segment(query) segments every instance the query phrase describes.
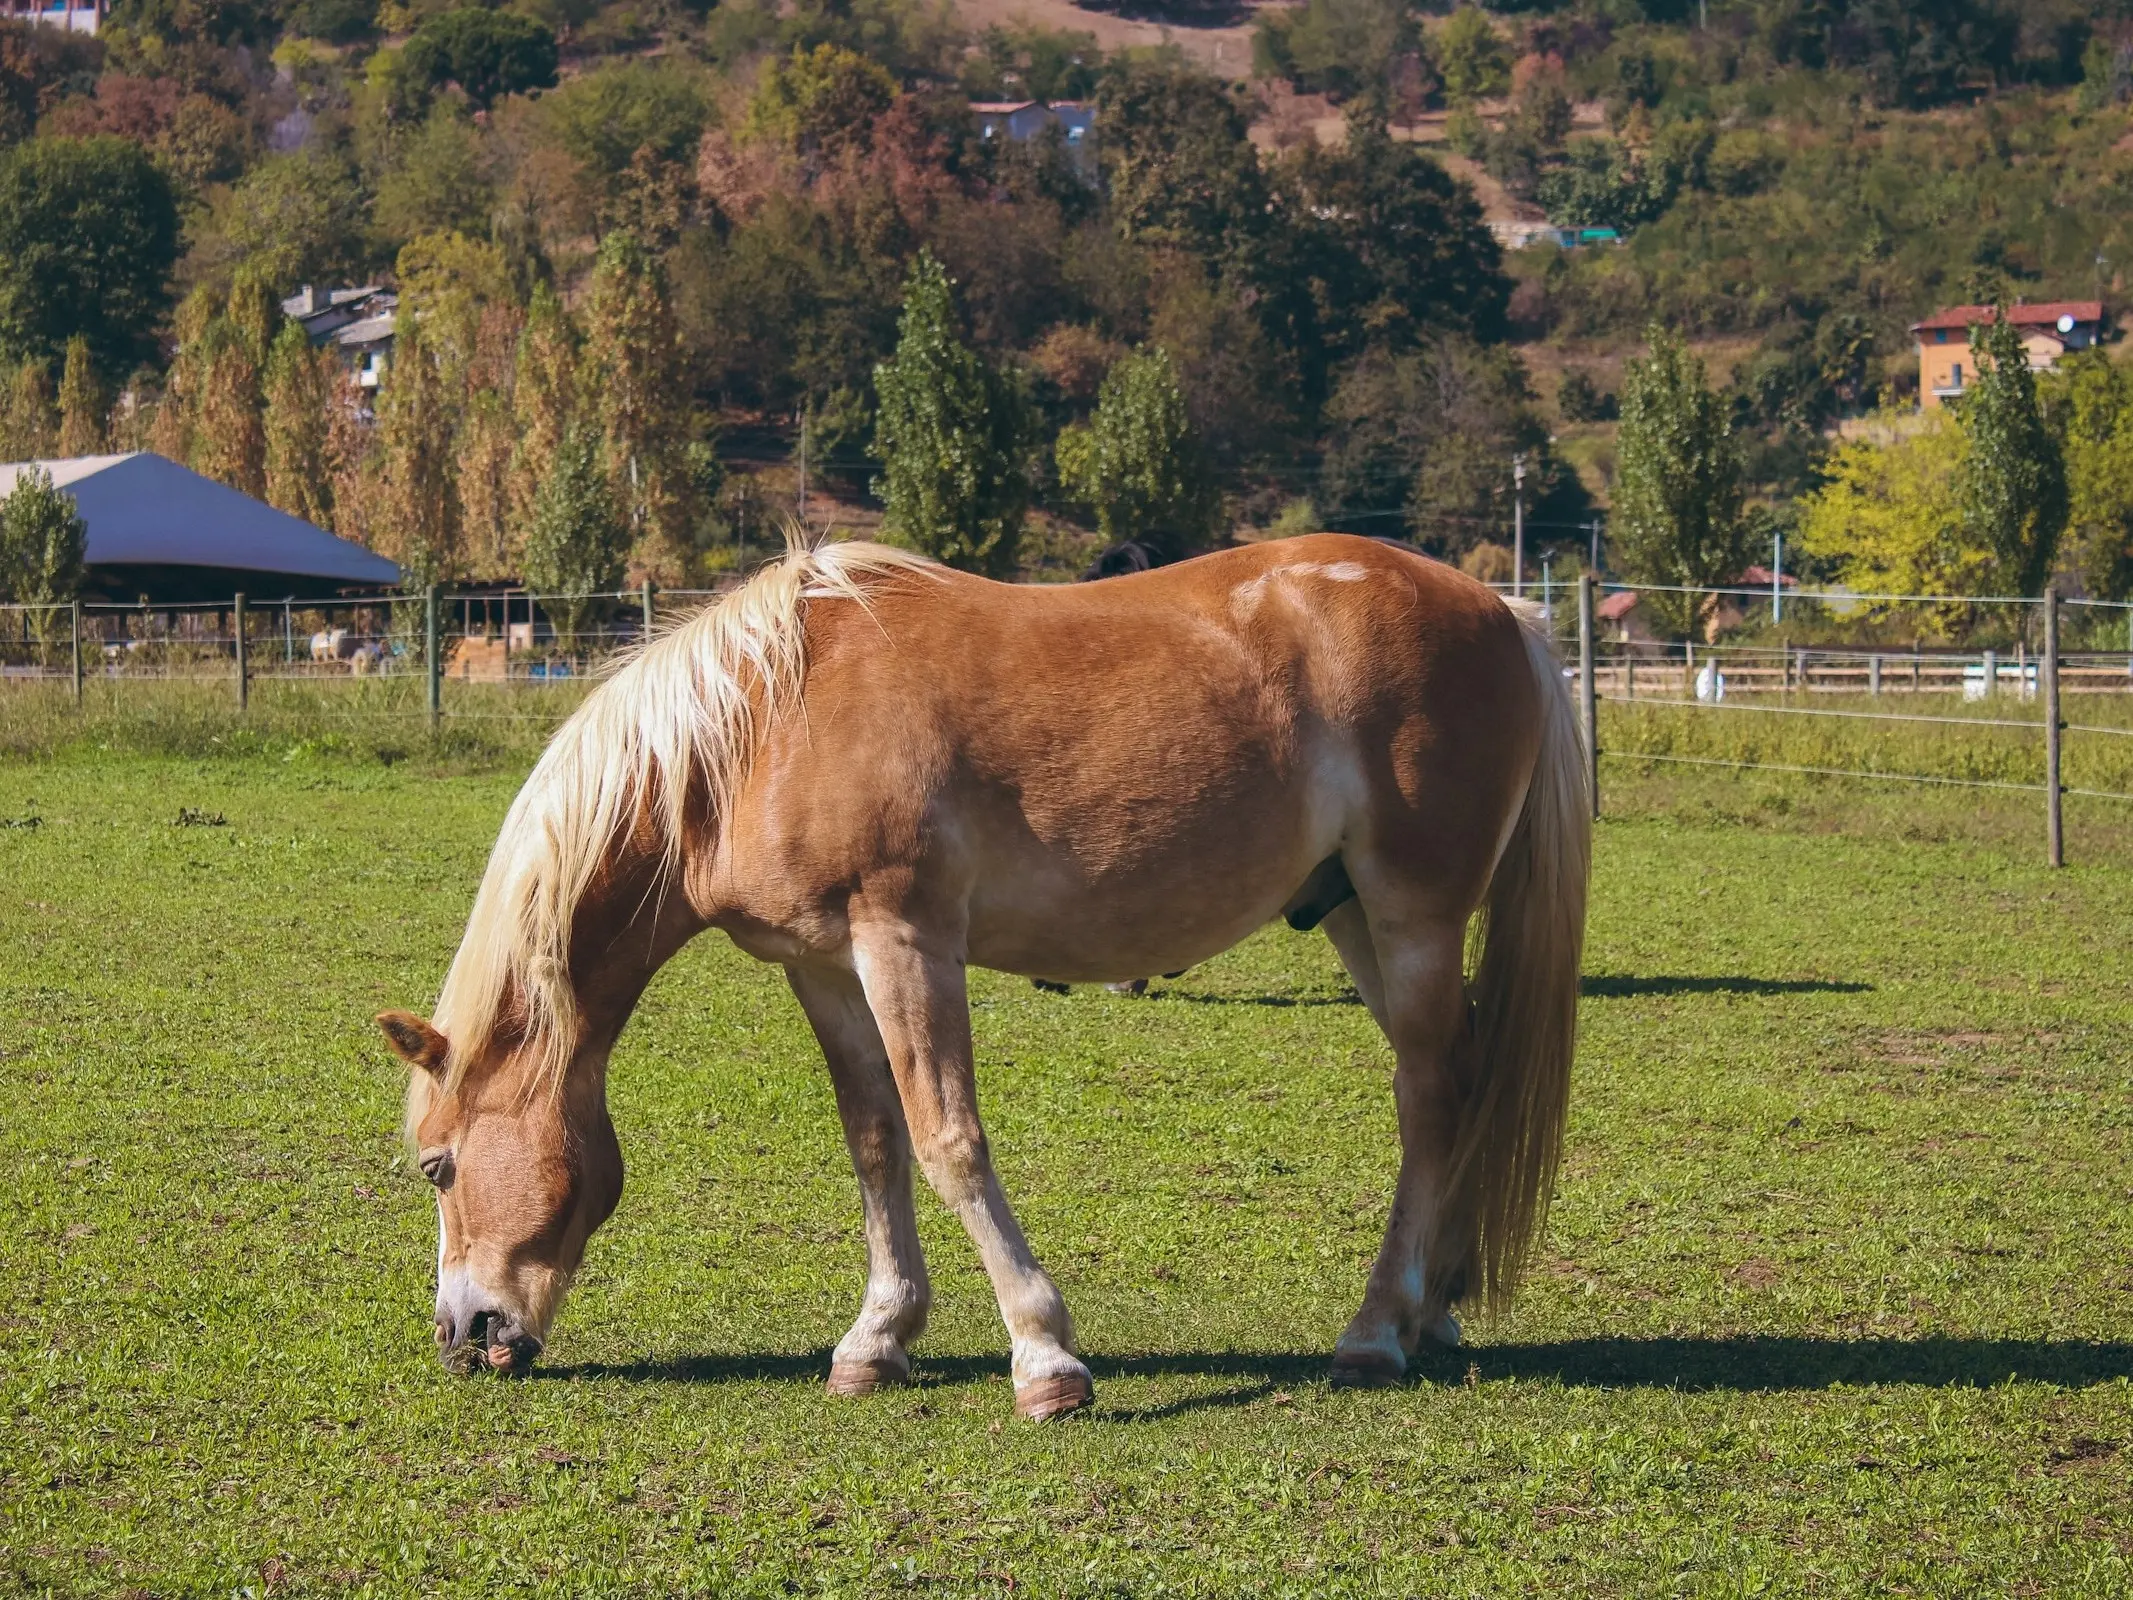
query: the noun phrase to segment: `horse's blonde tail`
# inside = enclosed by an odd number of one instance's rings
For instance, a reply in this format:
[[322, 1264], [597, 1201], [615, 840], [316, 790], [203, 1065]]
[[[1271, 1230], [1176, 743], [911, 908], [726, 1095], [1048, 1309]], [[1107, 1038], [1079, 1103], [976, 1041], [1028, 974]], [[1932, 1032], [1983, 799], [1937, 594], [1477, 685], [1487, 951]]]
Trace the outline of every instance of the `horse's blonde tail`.
[[1493, 876], [1477, 928], [1479, 957], [1467, 991], [1472, 1005], [1469, 1074], [1446, 1194], [1445, 1221], [1471, 1241], [1462, 1290], [1492, 1312], [1506, 1303], [1546, 1219], [1560, 1151], [1574, 1051], [1591, 844], [1590, 812], [1579, 733], [1564, 676], [1536, 607], [1516, 606], [1539, 696], [1541, 743], [1521, 814]]

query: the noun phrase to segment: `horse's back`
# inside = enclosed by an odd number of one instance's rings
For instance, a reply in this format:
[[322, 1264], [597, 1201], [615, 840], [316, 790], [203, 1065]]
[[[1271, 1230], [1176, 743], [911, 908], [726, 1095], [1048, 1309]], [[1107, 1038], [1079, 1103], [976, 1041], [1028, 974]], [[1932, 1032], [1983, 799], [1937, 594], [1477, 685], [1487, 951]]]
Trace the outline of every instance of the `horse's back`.
[[1430, 826], [1449, 858], [1473, 854], [1465, 837], [1500, 832], [1503, 797], [1524, 775], [1490, 780], [1491, 750], [1509, 737], [1511, 763], [1531, 764], [1516, 724], [1531, 721], [1532, 690], [1515, 621], [1488, 590], [1450, 569], [1373, 540], [1324, 534], [1231, 550], [1168, 568], [1079, 586], [1007, 586], [952, 573], [895, 575], [876, 586], [866, 607], [833, 601], [810, 611], [804, 713], [773, 734], [750, 805], [760, 846], [800, 877], [843, 882], [887, 862], [968, 921], [973, 961], [1060, 977], [1133, 976], [1211, 954], [1275, 914], [1317, 863], [1372, 828]]

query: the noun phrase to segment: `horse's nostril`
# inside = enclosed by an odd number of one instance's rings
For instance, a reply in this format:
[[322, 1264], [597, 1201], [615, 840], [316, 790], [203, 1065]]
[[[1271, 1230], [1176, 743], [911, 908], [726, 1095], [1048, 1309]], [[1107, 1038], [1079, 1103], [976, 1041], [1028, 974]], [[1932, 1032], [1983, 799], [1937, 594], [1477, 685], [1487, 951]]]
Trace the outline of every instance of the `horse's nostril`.
[[451, 1342], [451, 1326], [447, 1319], [440, 1317], [435, 1320], [433, 1327], [433, 1332], [436, 1343], [441, 1347], [447, 1347]]

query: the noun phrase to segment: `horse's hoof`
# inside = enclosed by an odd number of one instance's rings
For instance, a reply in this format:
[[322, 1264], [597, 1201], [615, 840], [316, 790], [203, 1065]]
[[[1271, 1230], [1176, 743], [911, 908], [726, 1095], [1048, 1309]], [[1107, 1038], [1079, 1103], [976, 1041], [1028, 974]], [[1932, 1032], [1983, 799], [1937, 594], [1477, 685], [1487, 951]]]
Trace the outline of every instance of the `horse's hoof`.
[[1385, 1388], [1399, 1385], [1404, 1379], [1404, 1367], [1388, 1356], [1375, 1352], [1336, 1353], [1329, 1371], [1328, 1380], [1332, 1388]]
[[868, 1395], [882, 1388], [903, 1386], [909, 1382], [908, 1369], [886, 1361], [871, 1361], [833, 1362], [826, 1386], [827, 1394], [834, 1397], [847, 1397]]
[[1015, 1400], [1017, 1414], [1027, 1420], [1041, 1422], [1090, 1407], [1093, 1403], [1093, 1383], [1088, 1375], [1076, 1373], [1035, 1380], [1017, 1389]]

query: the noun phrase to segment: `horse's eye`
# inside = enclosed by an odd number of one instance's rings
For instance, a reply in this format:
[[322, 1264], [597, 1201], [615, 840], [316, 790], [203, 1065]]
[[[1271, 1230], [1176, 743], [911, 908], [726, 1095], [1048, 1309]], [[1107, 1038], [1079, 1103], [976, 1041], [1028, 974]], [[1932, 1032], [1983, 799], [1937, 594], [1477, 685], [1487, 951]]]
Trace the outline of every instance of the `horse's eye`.
[[456, 1176], [456, 1163], [453, 1150], [449, 1146], [429, 1147], [419, 1152], [418, 1165], [425, 1176], [438, 1190], [449, 1190]]

